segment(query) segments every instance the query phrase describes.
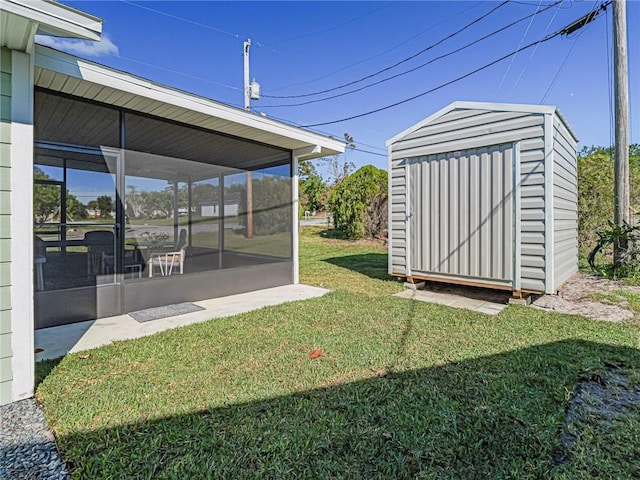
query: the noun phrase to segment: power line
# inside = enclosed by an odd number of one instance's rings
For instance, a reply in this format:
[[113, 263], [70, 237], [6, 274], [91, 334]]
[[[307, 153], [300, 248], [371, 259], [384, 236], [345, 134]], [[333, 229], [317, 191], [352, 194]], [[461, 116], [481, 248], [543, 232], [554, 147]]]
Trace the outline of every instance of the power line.
[[[313, 124], [302, 126], [306, 128], [334, 124], [366, 116], [398, 106], [429, 94], [469, 77], [494, 65], [520, 52], [528, 49], [538, 44], [546, 42], [556, 37], [567, 33], [568, 27], [564, 28], [542, 38], [503, 56], [474, 70], [419, 94], [383, 107], [359, 114], [332, 121]], [[605, 10], [611, 4], [613, 0], [608, 0], [595, 10], [580, 18], [586, 18], [590, 15], [601, 10]], [[589, 21], [593, 20], [596, 16], [592, 16]], [[569, 26], [570, 28], [575, 22]]]
[[242, 90], [242, 88], [229, 85], [225, 84], [201, 77], [196, 76], [182, 72], [170, 69], [138, 60], [117, 54], [107, 54], [107, 55], [150, 67], [172, 73], [177, 74], [189, 78], [209, 83], [214, 85], [223, 87], [234, 90]]
[[[525, 39], [535, 19], [535, 17], [539, 11], [543, 0], [540, 0], [535, 12], [525, 30], [521, 38], [518, 48], [520, 48], [524, 42]], [[505, 80], [508, 75], [515, 60], [517, 56], [517, 54], [512, 57], [510, 62], [496, 90], [494, 94], [494, 99], [496, 98]]]
[[[520, 72], [510, 91], [510, 95], [513, 93], [524, 73], [532, 61], [538, 49], [539, 45], [536, 45], [530, 55], [525, 65]], [[542, 34], [546, 35], [558, 14], [561, 8], [556, 9], [556, 10], [545, 28], [544, 33]], [[561, 0], [561, 4], [565, 1]]]
[[[567, 63], [567, 62], [577, 43], [579, 37], [583, 35], [586, 30], [584, 30], [576, 35], [572, 45], [571, 46], [557, 72], [540, 102], [541, 105], [548, 96]], [[576, 32], [575, 25], [580, 23], [580, 28], [589, 24], [597, 15], [603, 7], [604, 3], [580, 19], [572, 23], [569, 27], [565, 27], [562, 31], [565, 35], [569, 35], [565, 32], [570, 31], [572, 34], [575, 30]]]
[[434, 24], [410, 37], [406, 40], [380, 53], [355, 62], [351, 62], [344, 66], [327, 74], [321, 76], [314, 79], [295, 83], [272, 89], [273, 92], [289, 88], [296, 86], [305, 85], [310, 83], [314, 83], [334, 75], [340, 72], [366, 62], [380, 57], [401, 47], [427, 32], [451, 20], [464, 13], [473, 9], [484, 2], [480, 1], [473, 4], [472, 6], [460, 11], [452, 16]]
[[378, 156], [385, 157], [385, 158], [389, 155], [385, 154], [379, 153], [356, 148], [352, 149], [359, 152], [360, 152]]
[[[241, 38], [247, 35], [242, 35], [221, 29], [182, 17], [149, 7], [145, 6], [126, 0], [119, 0], [123, 3], [156, 13], [161, 15], [210, 30], [230, 36], [237, 38]], [[280, 54], [282, 53], [269, 46], [259, 42], [254, 42], [254, 45], [258, 47], [263, 47], [276, 53]]]
[[330, 92], [350, 86], [381, 74], [413, 59], [461, 33], [475, 24], [479, 22], [507, 4], [511, 0], [505, 0], [497, 6], [492, 9], [488, 12], [477, 18], [458, 30], [446, 36], [440, 40], [428, 46], [416, 53], [408, 57], [378, 71], [353, 81], [331, 88], [307, 94], [294, 95], [278, 96], [263, 94], [263, 97], [284, 99], [291, 98], [300, 98], [318, 95]]
[[319, 99], [311, 100], [292, 104], [274, 105], [263, 105], [262, 108], [296, 107], [326, 101], [359, 92], [369, 88], [416, 71], [437, 61], [455, 54], [487, 39], [527, 19], [545, 11], [562, 2], [564, 0], [559, 0], [541, 10], [517, 20], [503, 27], [458, 48], [434, 58], [422, 64], [405, 71], [385, 78], [367, 85], [345, 92]]
[[323, 30], [314, 32], [292, 37], [274, 43], [279, 44], [291, 41], [318, 35], [336, 30], [359, 20], [364, 17], [377, 12], [381, 10], [390, 6], [390, 4], [388, 4], [360, 15], [346, 22], [330, 28]]

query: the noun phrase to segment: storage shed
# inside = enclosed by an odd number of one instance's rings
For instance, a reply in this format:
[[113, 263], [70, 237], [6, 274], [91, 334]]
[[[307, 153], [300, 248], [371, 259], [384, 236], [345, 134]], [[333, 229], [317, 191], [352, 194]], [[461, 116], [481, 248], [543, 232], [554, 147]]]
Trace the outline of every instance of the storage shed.
[[431, 280], [509, 290], [516, 292], [554, 293], [578, 268], [577, 168], [576, 155], [577, 138], [557, 108], [551, 106], [464, 102], [455, 102], [387, 141], [389, 160], [389, 274], [410, 280]]

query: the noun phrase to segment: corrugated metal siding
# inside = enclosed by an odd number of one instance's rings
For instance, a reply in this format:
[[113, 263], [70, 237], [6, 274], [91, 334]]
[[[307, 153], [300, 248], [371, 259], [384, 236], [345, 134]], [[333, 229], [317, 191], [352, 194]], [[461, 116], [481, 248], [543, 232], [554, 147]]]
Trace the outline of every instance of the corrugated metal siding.
[[389, 254], [391, 258], [390, 264], [391, 268], [390, 274], [407, 275], [406, 264], [406, 228], [405, 215], [407, 211], [407, 194], [404, 161], [397, 160], [391, 162], [390, 170], [391, 182], [391, 209], [389, 230], [390, 244], [391, 248]]
[[12, 84], [11, 51], [2, 47], [0, 51], [0, 190], [0, 405], [11, 402], [12, 388], [12, 360], [11, 297], [10, 293], [11, 283], [10, 269], [11, 213], [10, 209], [11, 179], [11, 154], [10, 150], [11, 140], [11, 108]]
[[510, 286], [513, 280], [513, 263], [512, 144], [474, 149], [462, 152], [432, 155], [413, 159], [409, 162], [410, 178], [410, 257], [412, 273], [418, 275], [446, 275], [474, 282], [488, 281], [495, 284]]
[[[521, 198], [522, 217], [521, 228], [522, 279], [521, 288], [526, 290], [545, 291], [545, 223], [544, 170], [544, 115], [518, 112], [506, 112], [472, 109], [455, 109], [394, 143], [391, 147], [390, 169], [392, 177], [392, 206], [395, 202], [398, 214], [391, 222], [390, 233], [394, 247], [396, 239], [406, 238], [404, 215], [406, 192], [404, 180], [404, 166], [409, 158], [515, 142], [520, 142]], [[392, 273], [401, 275], [405, 274], [404, 258], [397, 256], [391, 260]]]
[[578, 197], [576, 149], [576, 142], [563, 123], [556, 117], [554, 121], [553, 143], [554, 163], [553, 195], [554, 199], [553, 211], [554, 223], [554, 284], [556, 289], [573, 274], [578, 271], [578, 220], [577, 211]]

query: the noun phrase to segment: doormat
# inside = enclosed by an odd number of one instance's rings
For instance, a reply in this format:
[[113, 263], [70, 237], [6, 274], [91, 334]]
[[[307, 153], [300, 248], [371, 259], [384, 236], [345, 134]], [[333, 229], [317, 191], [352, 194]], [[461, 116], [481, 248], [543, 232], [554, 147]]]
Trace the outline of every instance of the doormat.
[[140, 323], [189, 313], [204, 310], [204, 308], [189, 302], [175, 304], [152, 308], [131, 312], [129, 314], [130, 316]]

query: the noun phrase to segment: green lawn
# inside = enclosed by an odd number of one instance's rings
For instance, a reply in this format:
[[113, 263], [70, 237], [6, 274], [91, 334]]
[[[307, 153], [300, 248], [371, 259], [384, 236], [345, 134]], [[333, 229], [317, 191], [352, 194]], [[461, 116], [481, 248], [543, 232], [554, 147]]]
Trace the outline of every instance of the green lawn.
[[[301, 478], [344, 479], [399, 478], [470, 479], [501, 478], [640, 478], [640, 409], [631, 410], [602, 430], [598, 422], [585, 422], [576, 443], [568, 451], [562, 446], [565, 410], [580, 379], [599, 378], [599, 372], [614, 364], [640, 383], [640, 342], [638, 329], [512, 305], [495, 317], [390, 296], [402, 288], [401, 283], [386, 276], [386, 253], [381, 246], [322, 238], [318, 229], [306, 229], [301, 239], [301, 281], [336, 289], [323, 298], [271, 307], [239, 316], [186, 327], [93, 350], [84, 360], [77, 355], [39, 365], [38, 399], [43, 402], [49, 425], [56, 431], [58, 445], [75, 478], [225, 478]], [[325, 353], [312, 361], [308, 354], [318, 347]]]

